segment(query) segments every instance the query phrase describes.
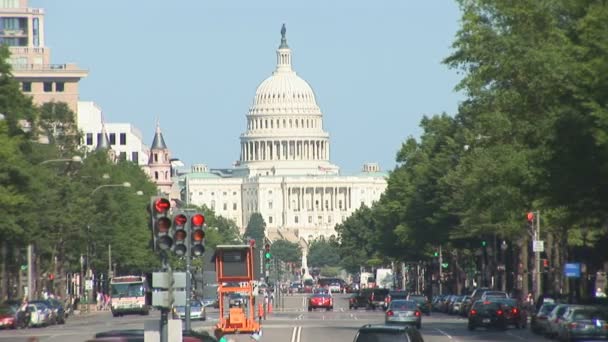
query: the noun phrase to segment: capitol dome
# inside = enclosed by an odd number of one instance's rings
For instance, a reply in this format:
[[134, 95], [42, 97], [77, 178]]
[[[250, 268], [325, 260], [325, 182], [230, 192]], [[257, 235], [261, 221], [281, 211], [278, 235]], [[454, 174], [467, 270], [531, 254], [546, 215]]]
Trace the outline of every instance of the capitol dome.
[[240, 136], [241, 144], [240, 166], [248, 175], [325, 174], [336, 174], [339, 168], [329, 162], [329, 135], [323, 128], [323, 115], [316, 101], [315, 95], [310, 85], [292, 70], [292, 55], [285, 36], [286, 30], [284, 24], [281, 30], [281, 43], [277, 51], [277, 66], [273, 73], [257, 87], [253, 103], [247, 115], [247, 130]]
[[249, 113], [254, 115], [259, 114], [279, 114], [283, 113], [298, 114], [306, 113], [315, 114], [320, 114], [320, 109], [317, 104], [314, 92], [309, 84], [294, 71], [291, 64], [292, 58], [291, 51], [287, 44], [285, 36], [285, 30], [282, 30], [282, 37], [281, 44], [277, 52], [277, 67], [270, 77], [266, 78], [257, 88], [253, 104], [250, 109]]

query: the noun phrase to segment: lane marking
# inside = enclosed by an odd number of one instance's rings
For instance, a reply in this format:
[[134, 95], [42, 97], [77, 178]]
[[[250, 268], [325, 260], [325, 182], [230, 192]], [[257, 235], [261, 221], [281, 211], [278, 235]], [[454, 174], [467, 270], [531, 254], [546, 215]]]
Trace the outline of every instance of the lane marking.
[[435, 328], [435, 330], [444, 335], [447, 337], [449, 337], [447, 338], [451, 340], [453, 339], [452, 336], [441, 330], [442, 329]]
[[301, 326], [296, 326], [298, 327], [294, 327], [292, 333], [291, 342], [300, 342], [301, 336]]
[[526, 339], [520, 336], [514, 334], [510, 332], [508, 332], [505, 334], [516, 338], [520, 340], [526, 340]]

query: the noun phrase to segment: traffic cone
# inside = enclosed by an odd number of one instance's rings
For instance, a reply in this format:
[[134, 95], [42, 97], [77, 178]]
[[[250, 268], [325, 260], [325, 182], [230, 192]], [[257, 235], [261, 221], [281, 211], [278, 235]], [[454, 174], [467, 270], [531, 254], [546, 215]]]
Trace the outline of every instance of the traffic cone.
[[268, 313], [272, 313], [272, 301], [269, 301], [268, 306]]

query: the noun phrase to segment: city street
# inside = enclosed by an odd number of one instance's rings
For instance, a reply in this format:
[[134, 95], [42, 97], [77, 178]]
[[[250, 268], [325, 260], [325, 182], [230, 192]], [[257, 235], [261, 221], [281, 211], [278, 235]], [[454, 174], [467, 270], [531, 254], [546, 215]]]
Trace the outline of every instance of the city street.
[[[383, 310], [371, 311], [362, 309], [356, 310], [348, 310], [347, 295], [335, 295], [334, 309], [331, 313], [324, 310], [310, 312], [306, 311], [306, 295], [284, 296], [284, 308], [280, 308], [268, 316], [267, 320], [263, 322], [263, 334], [262, 341], [277, 342], [319, 342], [323, 341], [342, 342], [352, 342], [359, 327], [366, 324], [384, 323]], [[108, 311], [72, 318], [64, 325], [22, 330], [0, 331], [0, 341], [29, 342], [31, 337], [37, 337], [39, 341], [82, 342], [92, 338], [96, 332], [118, 329], [142, 329], [145, 320], [158, 320], [159, 316], [158, 312], [154, 312], [147, 316], [128, 316], [113, 318]], [[423, 317], [422, 330], [424, 340], [432, 342], [447, 341], [547, 341], [542, 337], [534, 335], [528, 330], [511, 328], [507, 331], [487, 331], [482, 329], [471, 332], [466, 329], [466, 318], [434, 313], [432, 316]], [[208, 313], [208, 320], [204, 322], [192, 322], [193, 329], [211, 331], [213, 325], [217, 323], [218, 311], [212, 308]], [[247, 335], [234, 335], [230, 337], [238, 341], [250, 341]]]

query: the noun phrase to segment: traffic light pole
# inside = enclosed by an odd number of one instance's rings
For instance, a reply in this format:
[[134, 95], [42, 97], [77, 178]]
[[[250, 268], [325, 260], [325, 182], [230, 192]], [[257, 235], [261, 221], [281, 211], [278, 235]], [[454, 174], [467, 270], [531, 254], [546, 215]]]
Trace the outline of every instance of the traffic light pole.
[[442, 293], [442, 280], [443, 278], [442, 273], [443, 263], [442, 252], [442, 248], [440, 244], [439, 247], [439, 276], [438, 283], [439, 295], [443, 294]]
[[[168, 342], [168, 322], [170, 309], [163, 307], [161, 310], [160, 327], [161, 342]], [[160, 251], [162, 266], [164, 272], [168, 272], [169, 276], [169, 279], [173, 279], [171, 267], [167, 259], [167, 255], [165, 251]], [[168, 290], [170, 298], [170, 302], [172, 302], [173, 291], [171, 287]]]
[[191, 249], [192, 245], [191, 238], [191, 233], [192, 229], [190, 220], [190, 218], [186, 224], [187, 237], [186, 240], [187, 251], [186, 256], [186, 285], [185, 320], [185, 330], [190, 332], [191, 328], [191, 294], [192, 290], [191, 273], [191, 269], [192, 253]]
[[[540, 267], [540, 251], [536, 250], [535, 253], [535, 274], [534, 272], [535, 280], [535, 294], [536, 298], [535, 299], [539, 297], [541, 293], [542, 289], [541, 279], [542, 279], [541, 275], [542, 275]], [[536, 228], [534, 234], [534, 241], [538, 241], [540, 238], [540, 210], [536, 212]]]

